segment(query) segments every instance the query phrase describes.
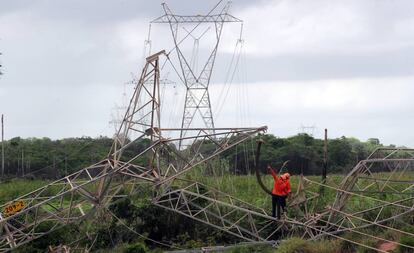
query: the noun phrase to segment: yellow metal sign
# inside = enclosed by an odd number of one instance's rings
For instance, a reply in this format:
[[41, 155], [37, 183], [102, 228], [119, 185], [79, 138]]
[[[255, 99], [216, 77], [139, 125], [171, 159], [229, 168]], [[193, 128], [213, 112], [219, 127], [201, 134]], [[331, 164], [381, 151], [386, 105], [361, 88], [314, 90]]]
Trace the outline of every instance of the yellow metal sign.
[[5, 216], [9, 216], [14, 214], [18, 212], [24, 208], [25, 206], [24, 202], [20, 200], [18, 201], [16, 201], [9, 204], [3, 209], [3, 213]]

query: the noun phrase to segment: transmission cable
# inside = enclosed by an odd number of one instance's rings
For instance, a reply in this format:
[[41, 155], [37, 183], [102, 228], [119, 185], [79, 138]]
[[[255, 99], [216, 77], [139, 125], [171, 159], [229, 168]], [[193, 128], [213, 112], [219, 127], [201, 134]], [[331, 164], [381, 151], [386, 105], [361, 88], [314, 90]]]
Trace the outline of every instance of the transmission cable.
[[[161, 70], [163, 69], [165, 64], [168, 58], [169, 61], [169, 56], [173, 51], [177, 49], [180, 44], [191, 35], [194, 30], [200, 25], [202, 24], [202, 21], [201, 21], [199, 22], [198, 22], [196, 26], [194, 26], [188, 33], [187, 31], [187, 35], [182, 38], [179, 42], [175, 44], [175, 46], [166, 53], [167, 57], [167, 58], [161, 66]], [[222, 2], [224, 0], [220, 0], [207, 14], [206, 16], [210, 15]]]
[[[230, 86], [233, 82], [239, 63], [240, 59], [240, 52], [237, 52], [237, 44], [239, 43], [236, 43], [235, 54], [234, 52], [235, 56], [237, 54], [236, 62], [234, 63], [234, 67], [232, 71], [231, 68], [232, 66], [230, 65], [226, 81], [222, 90], [221, 94], [224, 94], [224, 96], [221, 101], [218, 101], [217, 104], [218, 104], [217, 107], [215, 114], [216, 115], [216, 119], [218, 118], [222, 110], [229, 93], [231, 86]], [[221, 99], [221, 98], [222, 95], [218, 97]], [[240, 47], [242, 47], [242, 44], [240, 44]]]

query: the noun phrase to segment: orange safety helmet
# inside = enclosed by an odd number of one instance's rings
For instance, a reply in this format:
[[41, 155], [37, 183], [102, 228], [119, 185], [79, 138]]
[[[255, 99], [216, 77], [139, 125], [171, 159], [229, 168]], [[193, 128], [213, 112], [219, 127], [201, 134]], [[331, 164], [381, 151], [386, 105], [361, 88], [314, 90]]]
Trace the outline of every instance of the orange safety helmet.
[[288, 180], [290, 178], [290, 174], [289, 173], [285, 173], [280, 177], [284, 180]]

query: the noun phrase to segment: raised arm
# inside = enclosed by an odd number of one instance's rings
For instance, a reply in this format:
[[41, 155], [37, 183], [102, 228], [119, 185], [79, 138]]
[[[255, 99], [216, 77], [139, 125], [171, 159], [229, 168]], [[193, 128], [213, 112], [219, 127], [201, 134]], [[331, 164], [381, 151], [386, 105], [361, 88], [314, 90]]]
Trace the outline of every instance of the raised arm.
[[273, 167], [272, 169], [270, 165], [267, 167], [271, 174], [274, 179], [274, 180], [278, 179], [278, 177], [276, 173], [273, 169]]

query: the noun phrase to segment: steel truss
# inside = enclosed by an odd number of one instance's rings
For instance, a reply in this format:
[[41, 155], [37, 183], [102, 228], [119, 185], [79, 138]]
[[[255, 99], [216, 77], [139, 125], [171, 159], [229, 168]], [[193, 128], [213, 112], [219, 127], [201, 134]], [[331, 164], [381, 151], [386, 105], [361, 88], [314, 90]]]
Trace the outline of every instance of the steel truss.
[[[211, 128], [187, 128], [188, 136], [167, 138], [163, 136], [177, 136], [182, 129], [161, 128], [160, 122], [159, 73], [159, 57], [165, 53], [163, 51], [149, 57], [138, 81], [126, 113], [107, 158], [1, 206], [1, 210], [18, 201], [22, 201], [25, 205], [24, 209], [8, 216], [0, 216], [1, 235], [0, 240], [0, 253], [11, 250], [69, 224], [78, 224], [88, 218], [93, 218], [97, 212], [107, 207], [116, 199], [142, 193], [144, 185], [154, 190], [153, 204], [206, 224], [247, 241], [273, 241], [297, 232], [302, 232], [305, 237], [316, 239], [322, 236], [330, 236], [346, 240], [342, 236], [344, 232], [352, 232], [380, 240], [388, 241], [364, 230], [372, 226], [389, 229], [404, 235], [414, 235], [397, 229], [393, 224], [397, 221], [411, 216], [414, 209], [414, 184], [404, 178], [407, 173], [413, 172], [414, 158], [414, 149], [378, 149], [365, 160], [361, 161], [345, 178], [340, 187], [314, 182], [304, 177], [295, 197], [291, 202], [290, 208], [295, 211], [292, 215], [278, 221], [268, 215], [266, 211], [198, 182], [182, 181], [181, 176], [192, 169], [197, 168], [203, 169], [204, 164], [229, 149], [266, 131], [266, 127], [248, 128], [215, 128], [213, 134]], [[333, 204], [322, 210], [311, 209], [316, 201], [320, 201], [320, 194], [309, 190], [311, 184], [317, 184], [336, 192], [336, 198]], [[356, 209], [352, 210], [345, 204], [358, 199], [362, 204]], [[179, 150], [179, 143], [184, 137], [190, 144], [186, 149]], [[388, 178], [378, 177], [378, 172], [389, 171]], [[133, 148], [134, 143], [145, 143], [138, 150]], [[386, 199], [384, 193], [393, 196]], [[399, 244], [405, 248], [410, 246]]]
[[188, 182], [187, 186], [166, 192], [153, 200], [155, 205], [175, 212], [195, 220], [209, 225], [238, 237], [246, 241], [274, 241], [291, 233], [292, 224], [289, 220], [280, 221], [270, 216], [264, 209], [258, 208], [252, 205], [220, 191], [198, 182]]
[[[329, 226], [338, 232], [353, 229], [353, 230], [362, 229], [372, 226], [384, 226], [388, 227], [392, 230], [392, 224], [397, 220], [410, 215], [414, 212], [414, 181], [406, 180], [406, 176], [414, 172], [414, 149], [386, 148], [379, 148], [372, 153], [367, 159], [359, 162], [343, 181], [337, 193], [336, 199], [329, 211], [328, 227]], [[352, 210], [345, 204], [358, 200], [365, 200], [367, 202], [357, 210]]]
[[[226, 4], [219, 14], [198, 15], [190, 16], [174, 15], [167, 5], [163, 2], [164, 15], [152, 21], [151, 23], [168, 23], [171, 31], [181, 70], [181, 74], [180, 78], [183, 82], [186, 88], [186, 93], [180, 133], [181, 138], [187, 137], [187, 131], [194, 123], [193, 121], [197, 111], [202, 119], [206, 128], [210, 129], [208, 133], [214, 133], [215, 126], [211, 106], [209, 91], [208, 90], [213, 69], [219, 44], [224, 23], [237, 22], [243, 22], [228, 13], [229, 4]], [[180, 47], [180, 45], [199, 25], [205, 23], [210, 23], [214, 24], [215, 38], [215, 44], [204, 66], [199, 73], [196, 73], [196, 68], [190, 63]], [[187, 36], [180, 40], [178, 30], [184, 24], [193, 24], [193, 28], [189, 31]], [[185, 148], [188, 145], [182, 140], [179, 141], [179, 149]], [[208, 31], [206, 30], [203, 35]]]
[[[252, 128], [216, 128], [214, 134], [210, 134], [211, 128], [196, 128], [186, 129], [190, 133], [184, 138], [191, 143], [185, 151], [176, 148], [181, 138], [164, 138], [163, 132], [170, 136], [182, 129], [165, 129], [160, 127], [159, 72], [159, 56], [164, 54], [164, 50], [147, 58], [147, 62], [135, 89], [128, 108], [107, 158], [95, 164], [47, 185], [1, 206], [2, 210], [9, 205], [17, 201], [23, 201], [25, 206], [23, 210], [7, 216], [0, 217], [1, 234], [0, 241], [0, 252], [8, 251], [47, 234], [59, 228], [69, 224], [78, 223], [88, 218], [92, 218], [96, 212], [109, 205], [114, 198], [120, 198], [140, 193], [139, 186], [146, 183], [152, 183], [157, 193], [162, 195], [169, 191], [171, 183], [179, 176], [197, 166], [202, 166], [202, 164], [259, 133], [266, 131], [266, 127]], [[139, 150], [130, 150], [134, 143], [148, 143]], [[132, 155], [127, 156], [131, 151], [136, 152]]]
[[[308, 192], [306, 197], [302, 199], [304, 204], [302, 217], [295, 217], [295, 221], [301, 221], [308, 226], [305, 230], [304, 236], [316, 239], [322, 237], [332, 237], [350, 241], [343, 237], [343, 233], [354, 233], [362, 240], [349, 242], [369, 248], [372, 246], [364, 244], [363, 238], [380, 242], [389, 242], [401, 247], [414, 250], [414, 247], [390, 240], [378, 234], [379, 230], [389, 230], [401, 236], [410, 236], [414, 237], [413, 233], [402, 231], [400, 226], [411, 219], [414, 211], [414, 182], [405, 178], [414, 172], [414, 149], [390, 148], [378, 148], [366, 159], [359, 162], [342, 181], [339, 187], [320, 183], [304, 178], [304, 182], [309, 185], [318, 185], [336, 193], [336, 198], [332, 204], [328, 204], [326, 208], [318, 211], [308, 210], [319, 200], [317, 192]], [[305, 192], [306, 186], [301, 190]], [[306, 223], [302, 218], [306, 217]]]

